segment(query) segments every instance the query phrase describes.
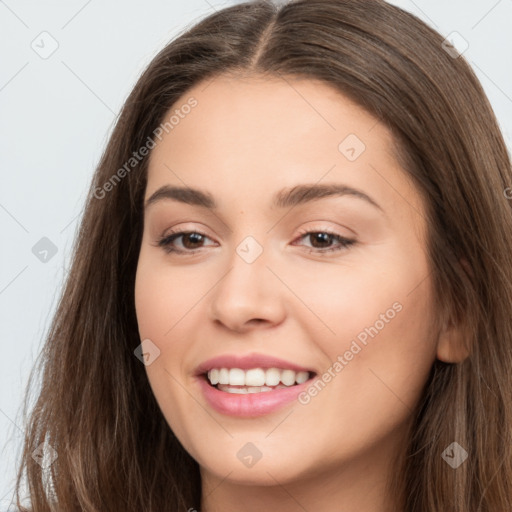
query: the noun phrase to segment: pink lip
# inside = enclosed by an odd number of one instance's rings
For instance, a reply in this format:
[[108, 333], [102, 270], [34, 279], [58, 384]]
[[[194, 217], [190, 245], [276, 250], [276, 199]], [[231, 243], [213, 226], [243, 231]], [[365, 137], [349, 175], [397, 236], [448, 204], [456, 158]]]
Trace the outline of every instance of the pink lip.
[[200, 364], [196, 370], [195, 375], [201, 375], [206, 373], [213, 368], [239, 368], [245, 370], [253, 368], [261, 368], [265, 369], [270, 368], [290, 369], [296, 371], [307, 371], [314, 373], [311, 369], [305, 368], [285, 360], [257, 353], [243, 356], [231, 354], [221, 355], [208, 360]]
[[[298, 395], [306, 389], [316, 375], [315, 371], [281, 359], [261, 354], [250, 354], [245, 356], [233, 355], [228, 354], [209, 359], [198, 366], [195, 373], [202, 393], [209, 405], [220, 413], [233, 416], [244, 417], [255, 417], [270, 413], [296, 400]], [[246, 370], [253, 368], [271, 368], [290, 369], [296, 371], [308, 371], [312, 375], [310, 379], [303, 383], [284, 388], [257, 393], [235, 394], [222, 391], [211, 385], [205, 375], [211, 368], [238, 368]]]
[[300, 384], [276, 390], [256, 393], [236, 394], [221, 391], [211, 385], [205, 376], [201, 375], [197, 379], [202, 392], [208, 404], [214, 409], [220, 413], [232, 416], [245, 417], [254, 417], [268, 414], [296, 400], [298, 395], [306, 389], [311, 383], [312, 379]]

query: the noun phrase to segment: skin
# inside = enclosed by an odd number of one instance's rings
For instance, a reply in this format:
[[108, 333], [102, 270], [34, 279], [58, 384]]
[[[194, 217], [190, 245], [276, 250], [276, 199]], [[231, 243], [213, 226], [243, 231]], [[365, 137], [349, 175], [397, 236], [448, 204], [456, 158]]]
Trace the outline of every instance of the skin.
[[[436, 329], [432, 283], [426, 251], [425, 207], [418, 192], [394, 158], [391, 133], [373, 117], [326, 84], [310, 80], [223, 76], [190, 89], [172, 108], [176, 109], [193, 96], [199, 104], [160, 140], [150, 156], [146, 200], [163, 185], [189, 186], [210, 192], [220, 206], [214, 211], [165, 198], [147, 207], [135, 288], [136, 309], [141, 340], [150, 338], [161, 353], [146, 369], [149, 382], [166, 420], [188, 452], [200, 465], [203, 487], [202, 512], [238, 511], [243, 501], [245, 511], [276, 510], [283, 512], [344, 510], [359, 512], [399, 510], [386, 488], [387, 479], [394, 472], [393, 459], [403, 451], [408, 422], [436, 357], [453, 363], [463, 357], [457, 350], [461, 334], [452, 326]], [[254, 418], [231, 417], [214, 411], [205, 400], [193, 374], [198, 364], [216, 355], [262, 353], [291, 361], [323, 375], [366, 327], [372, 326], [397, 302], [402, 308], [306, 406], [295, 401], [271, 414]], [[283, 188], [316, 183], [342, 183], [360, 190], [372, 198], [382, 210], [355, 196], [334, 196], [286, 209], [270, 207], [271, 196]], [[156, 243], [171, 230], [204, 232], [203, 244], [181, 237], [173, 244], [179, 248], [200, 247], [196, 254], [170, 254]], [[352, 246], [322, 254], [319, 247], [339, 247], [336, 238], [322, 246], [300, 231], [323, 232], [327, 229], [357, 242]], [[264, 248], [262, 254], [250, 265], [237, 254], [236, 247], [250, 235]], [[349, 161], [337, 146], [350, 134], [355, 134], [367, 147], [355, 161]], [[248, 441], [257, 446], [263, 457], [249, 469], [237, 457], [237, 453]]]

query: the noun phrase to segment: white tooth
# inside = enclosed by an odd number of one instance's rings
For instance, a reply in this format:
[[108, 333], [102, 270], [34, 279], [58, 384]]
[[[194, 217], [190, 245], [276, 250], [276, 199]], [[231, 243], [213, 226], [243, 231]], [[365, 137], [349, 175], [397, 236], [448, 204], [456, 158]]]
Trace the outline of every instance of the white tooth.
[[212, 385], [246, 386], [252, 388], [271, 387], [275, 387], [282, 384], [286, 387], [290, 387], [296, 383], [301, 384], [307, 381], [310, 376], [309, 372], [305, 371], [296, 372], [289, 369], [281, 369], [273, 367], [268, 369], [256, 368], [245, 370], [237, 368], [213, 368], [209, 370], [207, 375], [209, 380]]
[[229, 384], [233, 386], [240, 385], [245, 385], [245, 371], [241, 369], [237, 368], [231, 368], [229, 371]]
[[229, 393], [240, 394], [247, 394], [248, 392], [247, 388], [243, 388], [229, 387], [228, 390]]
[[208, 377], [210, 381], [211, 384], [214, 385], [218, 384], [219, 380], [219, 370], [217, 369], [211, 369], [208, 373]]
[[247, 387], [248, 393], [256, 393], [263, 392], [272, 391], [272, 389], [271, 387], [261, 386], [258, 386], [254, 387]]
[[281, 381], [284, 385], [289, 386], [291, 386], [295, 384], [296, 373], [292, 370], [286, 369], [287, 370], [282, 370], [281, 375]]
[[[233, 387], [229, 385], [219, 385], [218, 388], [220, 391], [227, 392], [233, 394], [241, 394], [256, 393], [272, 391], [274, 388], [264, 386], [244, 387]], [[281, 386], [284, 387], [286, 386]]]
[[221, 368], [219, 371], [218, 379], [218, 383], [224, 385], [230, 384], [229, 383], [229, 370], [225, 368]]
[[270, 368], [266, 370], [265, 377], [265, 384], [268, 386], [276, 386], [278, 385], [280, 381], [281, 373], [279, 369], [277, 368]]
[[261, 386], [265, 385], [265, 371], [259, 367], [254, 369], [250, 369], [245, 372], [245, 386]]
[[301, 372], [297, 372], [296, 375], [295, 380], [296, 378], [296, 383], [299, 384], [303, 383], [307, 381], [309, 376], [309, 372], [305, 371], [299, 371]]

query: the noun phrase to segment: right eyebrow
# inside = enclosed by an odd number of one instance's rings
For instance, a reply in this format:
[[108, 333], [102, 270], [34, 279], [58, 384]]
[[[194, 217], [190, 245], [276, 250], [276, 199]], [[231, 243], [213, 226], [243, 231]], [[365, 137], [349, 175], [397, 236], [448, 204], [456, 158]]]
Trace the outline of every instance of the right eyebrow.
[[145, 203], [145, 208], [155, 203], [164, 199], [172, 199], [189, 205], [202, 206], [209, 209], [217, 209], [218, 206], [213, 198], [209, 193], [196, 189], [188, 187], [183, 187], [164, 185], [154, 192]]

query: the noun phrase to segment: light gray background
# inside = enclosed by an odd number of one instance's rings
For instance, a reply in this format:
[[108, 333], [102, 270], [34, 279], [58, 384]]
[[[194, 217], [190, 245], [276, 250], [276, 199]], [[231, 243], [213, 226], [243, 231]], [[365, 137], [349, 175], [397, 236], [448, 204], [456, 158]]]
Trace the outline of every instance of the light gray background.
[[[19, 408], [29, 373], [50, 323], [70, 259], [70, 251], [89, 183], [118, 111], [142, 70], [161, 47], [183, 29], [213, 11], [238, 2], [206, 0], [163, 0], [115, 2], [111, 0], [31, 1], [0, 0], [0, 173], [0, 217], [2, 240], [0, 275], [0, 302], [3, 356], [0, 360], [0, 512], [8, 509], [13, 495], [14, 471], [23, 431]], [[464, 54], [477, 73], [495, 110], [510, 148], [512, 144], [512, 0], [392, 0], [396, 4], [416, 14], [446, 37], [455, 30], [470, 44]], [[57, 253], [44, 264], [33, 254], [32, 247], [43, 237], [47, 237], [57, 246]], [[45, 60], [31, 48], [32, 44], [41, 52], [51, 50], [52, 38], [59, 44], [57, 50]], [[52, 36], [39, 36], [44, 30]]]

